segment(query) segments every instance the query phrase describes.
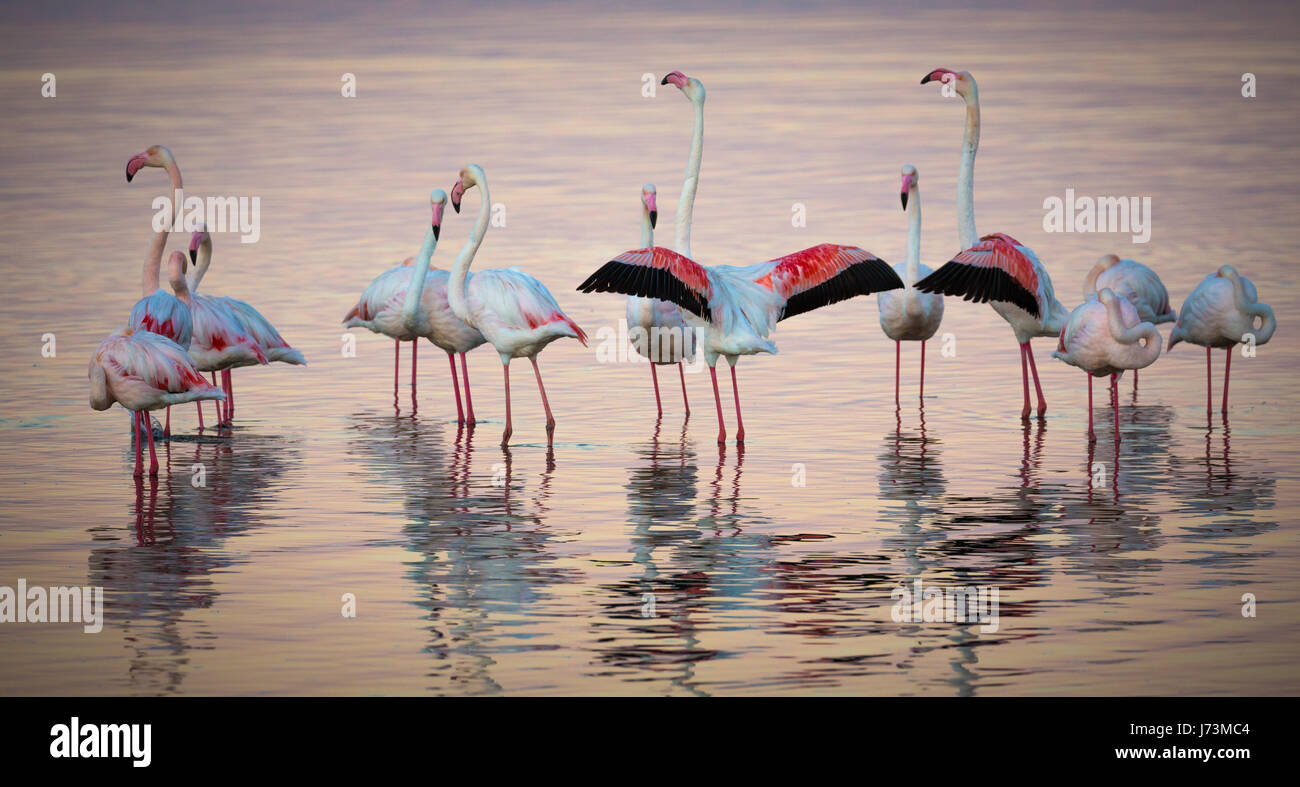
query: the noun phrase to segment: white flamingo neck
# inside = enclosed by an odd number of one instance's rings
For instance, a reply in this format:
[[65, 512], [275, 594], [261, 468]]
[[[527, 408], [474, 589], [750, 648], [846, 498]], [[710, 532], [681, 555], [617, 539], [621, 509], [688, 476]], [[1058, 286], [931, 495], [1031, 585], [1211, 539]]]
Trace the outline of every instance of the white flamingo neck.
[[912, 289], [918, 278], [919, 272], [921, 233], [921, 209], [919, 188], [915, 188], [909, 198], [907, 213], [909, 221], [906, 254], [906, 274], [905, 285], [908, 290]]
[[649, 248], [653, 246], [654, 231], [650, 223], [648, 212], [643, 206], [641, 223], [640, 244], [640, 248]]
[[201, 282], [205, 276], [211, 263], [212, 245], [210, 239], [201, 244], [197, 254], [195, 269], [188, 279], [188, 287], [192, 292], [196, 292]]
[[430, 265], [431, 258], [437, 246], [437, 241], [431, 225], [427, 230], [415, 260], [412, 278], [408, 286], [402, 312], [408, 330], [413, 328], [416, 314], [422, 298], [423, 288]]
[[453, 313], [461, 320], [472, 325], [466, 301], [466, 285], [469, 266], [484, 238], [489, 222], [491, 209], [490, 196], [485, 178], [479, 178], [477, 185], [481, 192], [481, 202], [478, 217], [467, 241], [454, 262], [448, 285], [448, 301]]
[[975, 245], [979, 239], [975, 221], [973, 198], [973, 176], [975, 159], [979, 144], [980, 128], [980, 108], [977, 88], [973, 84], [966, 100], [967, 110], [961, 162], [959, 172], [957, 202], [959, 235], [962, 248], [967, 249]]
[[694, 116], [692, 142], [683, 185], [675, 218], [675, 231], [674, 246], [677, 253], [691, 257], [690, 236], [693, 219], [693, 206], [697, 190], [702, 158], [703, 134], [703, 104], [692, 101]]
[[160, 272], [163, 253], [168, 235], [167, 229], [155, 232], [147, 251], [142, 272], [142, 294], [145, 298], [160, 288]]

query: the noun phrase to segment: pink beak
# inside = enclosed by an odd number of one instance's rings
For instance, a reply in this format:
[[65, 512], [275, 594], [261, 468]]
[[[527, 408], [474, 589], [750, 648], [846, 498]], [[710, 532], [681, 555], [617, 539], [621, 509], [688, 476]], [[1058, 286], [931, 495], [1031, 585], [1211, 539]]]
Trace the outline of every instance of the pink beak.
[[200, 231], [196, 231], [192, 235], [189, 248], [189, 254], [191, 263], [195, 263], [198, 249], [200, 248], [202, 239], [204, 232]]
[[909, 175], [903, 175], [900, 194], [903, 208], [906, 209], [909, 194], [912, 184], [912, 177]]
[[146, 165], [147, 156], [142, 153], [134, 156], [128, 160], [125, 171], [127, 183], [131, 182], [137, 172]]
[[661, 82], [662, 85], [672, 84], [680, 89], [684, 89], [689, 82], [688, 78], [679, 71], [673, 71], [666, 75]]
[[432, 216], [431, 227], [436, 241], [439, 237], [440, 231], [445, 205], [443, 204], [434, 204], [432, 207]]
[[459, 179], [454, 185], [450, 197], [451, 203], [455, 212], [460, 213], [460, 206], [464, 191], [464, 187], [461, 181]]

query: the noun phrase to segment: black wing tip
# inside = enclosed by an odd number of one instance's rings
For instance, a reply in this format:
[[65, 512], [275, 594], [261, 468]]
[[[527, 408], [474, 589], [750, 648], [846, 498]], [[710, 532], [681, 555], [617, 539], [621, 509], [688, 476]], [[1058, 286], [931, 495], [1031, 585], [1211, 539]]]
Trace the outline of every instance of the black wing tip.
[[665, 270], [657, 268], [631, 264], [615, 259], [606, 263], [577, 287], [578, 291], [586, 293], [595, 292], [609, 292], [633, 296], [655, 298], [673, 303], [707, 321], [711, 321], [711, 312], [706, 299]]
[[1008, 273], [998, 268], [988, 268], [954, 261], [950, 261], [913, 285], [921, 292], [936, 293], [948, 296], [961, 296], [965, 300], [980, 303], [995, 301], [1008, 302], [1024, 310], [1036, 319], [1042, 316], [1036, 296], [1021, 285]]

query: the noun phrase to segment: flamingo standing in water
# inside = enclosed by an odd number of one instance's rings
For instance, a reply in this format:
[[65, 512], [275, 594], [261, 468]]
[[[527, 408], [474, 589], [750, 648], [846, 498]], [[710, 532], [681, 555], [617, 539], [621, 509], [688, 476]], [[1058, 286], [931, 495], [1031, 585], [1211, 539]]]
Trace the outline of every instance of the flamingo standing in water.
[[[268, 363], [268, 358], [259, 344], [243, 326], [228, 305], [219, 298], [196, 294], [189, 299], [193, 320], [193, 338], [189, 347], [189, 352], [200, 372], [211, 372], [213, 385], [217, 385], [216, 371], [222, 372], [225, 401], [232, 396], [231, 381], [228, 370], [238, 367]], [[218, 406], [218, 427], [231, 426], [230, 417], [232, 412]], [[204, 428], [202, 418], [202, 405], [196, 402], [199, 411], [200, 429]], [[172, 254], [184, 263], [184, 255], [179, 251]], [[196, 276], [196, 287], [201, 276]]]
[[[375, 333], [391, 337], [395, 342], [394, 367], [394, 403], [398, 400], [400, 346], [403, 341], [411, 341], [412, 359], [411, 379], [413, 408], [416, 402], [415, 391], [418, 360], [417, 335], [406, 327], [402, 313], [405, 294], [412, 277], [416, 260], [427, 248], [430, 259], [436, 247], [447, 196], [441, 189], [435, 189], [430, 196], [432, 212], [431, 228], [426, 232], [425, 241], [416, 257], [408, 257], [401, 263], [379, 274], [364, 290], [356, 304], [345, 315], [343, 323], [346, 328], [363, 327]], [[457, 388], [458, 413], [460, 411], [459, 392]]]
[[737, 419], [736, 443], [745, 442], [735, 367], [738, 356], [777, 351], [775, 344], [766, 337], [780, 320], [858, 295], [903, 287], [902, 281], [886, 263], [861, 248], [824, 244], [756, 265], [703, 267], [689, 258], [692, 217], [702, 158], [704, 89], [700, 81], [675, 71], [662, 78], [663, 84], [675, 84], [692, 103], [694, 114], [692, 144], [676, 217], [675, 251], [660, 247], [644, 248], [623, 253], [600, 268], [577, 288], [584, 292], [613, 292], [670, 301], [680, 306], [689, 327], [705, 328], [703, 348], [711, 375], [719, 424], [718, 443], [725, 443], [726, 437], [715, 365], [720, 354], [730, 365]]
[[1212, 410], [1211, 379], [1211, 349], [1220, 347], [1226, 350], [1225, 373], [1221, 411], [1226, 417], [1231, 356], [1236, 344], [1250, 341], [1255, 346], [1266, 344], [1275, 332], [1276, 321], [1272, 308], [1258, 301], [1257, 289], [1250, 280], [1238, 274], [1234, 267], [1226, 265], [1206, 277], [1184, 301], [1170, 338], [1169, 350], [1182, 341], [1206, 347], [1207, 397], [1207, 416]]
[[580, 327], [564, 314], [549, 291], [541, 282], [516, 268], [482, 270], [469, 279], [468, 270], [488, 228], [491, 209], [491, 201], [484, 171], [477, 164], [469, 164], [461, 170], [450, 196], [452, 207], [459, 213], [464, 192], [478, 185], [481, 192], [481, 203], [478, 217], [466, 243], [455, 260], [448, 284], [448, 301], [455, 316], [482, 333], [498, 352], [503, 365], [506, 419], [501, 445], [506, 448], [512, 432], [509, 378], [509, 363], [513, 358], [527, 357], [532, 364], [546, 415], [548, 446], [552, 443], [555, 424], [535, 357], [551, 342], [564, 337], [576, 338], [586, 347], [587, 337]]
[[[437, 241], [438, 229], [447, 196], [441, 189], [436, 189], [430, 198], [435, 207], [434, 222], [426, 236], [414, 265], [414, 273], [408, 278], [403, 278], [400, 289], [395, 292], [392, 303], [401, 302], [401, 322], [407, 332], [417, 337], [424, 337], [448, 354], [459, 425], [467, 424], [472, 428], [477, 422], [472, 405], [466, 353], [485, 343], [484, 335], [456, 315], [450, 306], [448, 287], [451, 276], [447, 270], [431, 269], [429, 261]], [[456, 354], [460, 355], [465, 391], [465, 410], [462, 409], [455, 359]]]
[[973, 202], [973, 172], [980, 134], [980, 111], [977, 85], [970, 73], [938, 68], [922, 78], [921, 85], [934, 81], [950, 84], [965, 101], [967, 112], [957, 196], [959, 238], [964, 251], [915, 285], [919, 291], [964, 296], [964, 300], [989, 303], [1012, 327], [1020, 347], [1024, 401], [1020, 418], [1028, 420], [1030, 413], [1029, 375], [1031, 371], [1038, 400], [1038, 416], [1045, 415], [1046, 407], [1030, 344], [1034, 336], [1058, 336], [1067, 317], [1067, 310], [1055, 297], [1050, 277], [1032, 250], [1005, 233], [995, 233], [981, 237], [976, 231]]
[[921, 213], [918, 172], [914, 166], [906, 165], [902, 168], [901, 201], [909, 221], [906, 257], [905, 263], [895, 266], [894, 270], [903, 280], [905, 289], [901, 292], [894, 290], [877, 293], [879, 322], [886, 335], [896, 342], [896, 368], [895, 405], [899, 407], [901, 341], [921, 341], [920, 372], [920, 396], [923, 400], [924, 383], [925, 342], [935, 334], [941, 324], [944, 308], [943, 295], [919, 292], [914, 286], [918, 279], [931, 273], [931, 268], [920, 263]]
[[[695, 356], [695, 334], [682, 315], [681, 309], [672, 302], [629, 295], [627, 302], [627, 320], [629, 335], [636, 334], [632, 342], [633, 348], [650, 362], [658, 416], [662, 418], [662, 407], [655, 365], [676, 363], [679, 369], [686, 417], [690, 415], [682, 358]], [[653, 248], [653, 235], [657, 217], [656, 189], [654, 184], [646, 184], [641, 191], [642, 216], [641, 221], [641, 249]]]
[[[271, 323], [248, 303], [228, 296], [217, 296], [213, 299], [220, 306], [224, 306], [240, 328], [259, 345], [268, 362], [280, 362], [296, 365], [306, 365], [305, 357], [285, 341]], [[189, 279], [189, 287], [195, 298], [202, 300], [210, 297], [198, 295], [197, 290], [211, 264], [212, 240], [205, 228], [201, 227], [192, 234], [189, 251], [190, 257], [196, 266]], [[234, 407], [232, 366], [222, 370], [222, 382], [227, 395], [222, 416], [227, 424], [233, 423]]]
[[115, 401], [132, 412], [136, 450], [134, 476], [142, 476], [142, 428], [147, 434], [150, 456], [150, 476], [157, 476], [159, 465], [147, 412], [193, 401], [224, 399], [224, 393], [204, 380], [190, 357], [182, 347], [163, 335], [128, 327], [114, 332], [98, 346], [87, 370], [91, 385], [89, 401], [93, 410], [107, 410]]
[[[1094, 441], [1092, 397], [1092, 378], [1110, 375], [1114, 381], [1125, 370], [1137, 370], [1150, 365], [1158, 358], [1161, 348], [1161, 336], [1153, 323], [1140, 318], [1138, 310], [1131, 301], [1103, 287], [1099, 293], [1089, 293], [1084, 302], [1071, 313], [1060, 334], [1058, 346], [1052, 356], [1087, 372], [1088, 379], [1089, 441]], [[1113, 397], [1115, 438], [1119, 442], [1118, 395]]]
[[[161, 168], [166, 171], [172, 191], [172, 211], [167, 224], [156, 230], [146, 255], [142, 275], [142, 300], [137, 302], [130, 313], [128, 327], [138, 330], [144, 330], [166, 336], [187, 350], [191, 342], [192, 322], [189, 308], [174, 295], [159, 288], [159, 271], [166, 242], [174, 217], [179, 215], [183, 181], [181, 173], [170, 150], [163, 145], [154, 145], [128, 159], [125, 169], [125, 176], [128, 184], [143, 167]], [[170, 437], [170, 410], [168, 406], [163, 435]]]
[[[1117, 295], [1128, 300], [1134, 305], [1141, 320], [1155, 324], [1175, 321], [1177, 316], [1169, 303], [1168, 292], [1157, 274], [1147, 266], [1130, 259], [1120, 259], [1116, 254], [1107, 254], [1100, 257], [1085, 279], [1083, 290], [1084, 297], [1108, 287]], [[1134, 391], [1138, 384], [1138, 371], [1134, 369]]]

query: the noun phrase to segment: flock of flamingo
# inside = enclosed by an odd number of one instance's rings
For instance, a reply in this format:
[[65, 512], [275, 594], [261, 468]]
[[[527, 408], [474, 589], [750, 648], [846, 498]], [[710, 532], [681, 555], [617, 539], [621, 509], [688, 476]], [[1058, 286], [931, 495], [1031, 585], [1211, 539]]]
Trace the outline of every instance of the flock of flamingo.
[[[893, 267], [858, 246], [823, 244], [752, 266], [703, 266], [691, 259], [690, 234], [702, 160], [705, 90], [700, 81], [673, 70], [661, 82], [678, 88], [692, 104], [694, 123], [688, 163], [676, 213], [673, 249], [653, 245], [658, 211], [654, 184], [642, 186], [640, 247], [615, 256], [578, 286], [578, 291], [626, 294], [628, 327], [652, 341], [633, 341], [633, 348], [649, 361], [658, 412], [663, 413], [656, 366], [678, 365], [686, 416], [690, 411], [682, 363], [702, 353], [710, 371], [718, 422], [718, 443], [726, 443], [726, 429], [716, 371], [719, 356], [729, 364], [736, 419], [735, 441], [745, 442], [735, 365], [739, 356], [777, 352], [770, 335], [781, 320], [860, 295], [877, 294], [881, 329], [896, 344], [895, 399], [898, 403], [902, 341], [920, 342], [920, 395], [924, 395], [925, 342], [936, 334], [943, 316], [945, 295], [990, 305], [1012, 328], [1020, 348], [1024, 419], [1031, 417], [1031, 375], [1041, 418], [1047, 409], [1029, 340], [1040, 335], [1059, 338], [1053, 356], [1085, 372], [1088, 378], [1089, 438], [1093, 442], [1092, 378], [1109, 376], [1113, 404], [1118, 410], [1118, 377], [1152, 365], [1162, 351], [1157, 323], [1175, 322], [1167, 348], [1183, 341], [1206, 348], [1207, 411], [1212, 410], [1211, 351], [1226, 348], [1222, 409], [1226, 414], [1231, 354], [1238, 342], [1267, 343], [1277, 327], [1272, 309], [1259, 301], [1255, 285], [1226, 264], [1204, 278], [1175, 314], [1162, 281], [1148, 266], [1108, 253], [1085, 277], [1082, 303], [1071, 312], [1056, 298], [1049, 275], [1033, 251], [1005, 233], [978, 234], [974, 219], [973, 174], [981, 130], [977, 83], [969, 73], [938, 68], [920, 80], [948, 84], [965, 101], [966, 121], [958, 179], [958, 230], [962, 251], [934, 272], [920, 263], [921, 204], [918, 171], [909, 164], [901, 169], [900, 197], [908, 222], [906, 261]], [[488, 229], [492, 202], [483, 168], [469, 163], [459, 173], [449, 196], [439, 188], [430, 194], [431, 221], [417, 255], [375, 277], [343, 320], [346, 327], [363, 327], [394, 340], [394, 387], [398, 384], [401, 343], [411, 341], [411, 378], [414, 391], [418, 341], [423, 337], [448, 354], [459, 425], [476, 424], [465, 353], [489, 342], [502, 360], [505, 401], [504, 447], [512, 435], [509, 363], [522, 356], [531, 362], [544, 410], [549, 444], [556, 427], [536, 357], [550, 342], [568, 337], [586, 344], [586, 334], [560, 307], [544, 284], [516, 267], [468, 272]], [[170, 293], [159, 287], [161, 261], [169, 227], [156, 231], [144, 263], [143, 297], [132, 310], [127, 324], [100, 344], [90, 365], [91, 407], [102, 411], [117, 402], [134, 414], [137, 477], [142, 474], [141, 429], [147, 434], [153, 476], [158, 470], [149, 411], [194, 401], [203, 430], [202, 400], [217, 401], [217, 429], [229, 428], [235, 415], [231, 369], [276, 361], [300, 365], [306, 362], [253, 307], [239, 300], [196, 293], [211, 261], [211, 237], [201, 230], [192, 234], [189, 261], [198, 265], [188, 277], [186, 255], [173, 251], [167, 265]], [[481, 195], [477, 220], [449, 272], [431, 266], [447, 201], [459, 213], [464, 194], [477, 186]], [[177, 194], [183, 183], [171, 151], [156, 145], [128, 161], [127, 182], [144, 166], [165, 169]], [[163, 435], [171, 435], [169, 408]]]

